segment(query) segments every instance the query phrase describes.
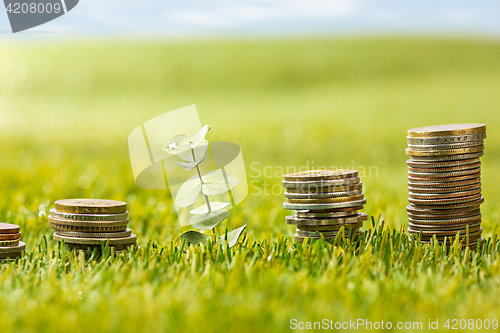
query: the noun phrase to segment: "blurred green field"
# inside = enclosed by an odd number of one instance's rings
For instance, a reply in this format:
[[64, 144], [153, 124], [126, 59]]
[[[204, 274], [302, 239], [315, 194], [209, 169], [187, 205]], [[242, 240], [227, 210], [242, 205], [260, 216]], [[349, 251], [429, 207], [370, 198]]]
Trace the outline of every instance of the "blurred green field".
[[[389, 231], [406, 223], [406, 129], [440, 123], [477, 122], [487, 123], [486, 151], [482, 161], [484, 234], [488, 238], [499, 231], [497, 208], [500, 160], [500, 41], [494, 40], [438, 38], [356, 38], [269, 39], [264, 40], [140, 41], [84, 41], [11, 43], [2, 40], [0, 51], [0, 158], [0, 220], [21, 225], [31, 258], [18, 265], [0, 265], [0, 326], [25, 332], [94, 331], [210, 331], [233, 329], [241, 331], [289, 331], [289, 320], [295, 316], [305, 320], [364, 318], [403, 320], [457, 318], [485, 318], [498, 315], [499, 259], [497, 252], [477, 258], [476, 266], [470, 266], [461, 256], [444, 257], [433, 265], [374, 254], [347, 258], [339, 264], [316, 253], [308, 259], [281, 254], [275, 263], [264, 249], [258, 258], [242, 250], [240, 256], [249, 255], [248, 260], [227, 258], [212, 264], [194, 259], [202, 250], [175, 263], [165, 257], [172, 256], [171, 242], [181, 232], [169, 192], [137, 188], [133, 178], [128, 154], [127, 137], [134, 128], [157, 115], [195, 103], [202, 122], [212, 125], [208, 140], [236, 142], [242, 149], [250, 185], [249, 196], [218, 229], [247, 224], [247, 231], [252, 238], [269, 246], [285, 235], [290, 241], [294, 230], [284, 223], [283, 195], [265, 195], [281, 183], [281, 168], [306, 166], [353, 167], [372, 173], [362, 178], [368, 203], [364, 210], [373, 217], [381, 214]], [[130, 204], [131, 226], [144, 248], [150, 239], [160, 247], [169, 245], [164, 258], [155, 252], [150, 260], [145, 253], [105, 264], [93, 262], [87, 265], [73, 258], [65, 275], [61, 259], [50, 251], [56, 249], [45, 215], [58, 198], [89, 197], [125, 200]], [[336, 252], [325, 247], [325, 257], [336, 257]], [[296, 262], [305, 260], [312, 266], [305, 270]], [[44, 236], [49, 240], [49, 250], [43, 250]], [[79, 290], [89, 296], [79, 298]]]

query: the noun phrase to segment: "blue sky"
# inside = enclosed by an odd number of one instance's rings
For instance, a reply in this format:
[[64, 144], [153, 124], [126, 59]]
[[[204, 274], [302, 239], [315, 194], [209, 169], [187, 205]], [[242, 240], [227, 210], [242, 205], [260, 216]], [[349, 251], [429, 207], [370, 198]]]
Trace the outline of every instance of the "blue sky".
[[[58, 19], [29, 31], [33, 34], [43, 32], [56, 32], [58, 36], [87, 35], [160, 36], [181, 37], [215, 35], [287, 35], [310, 34], [386, 33], [428, 33], [479, 34], [500, 36], [500, 1], [486, 0], [451, 1], [403, 0], [349, 0], [345, 1], [327, 0], [210, 1], [190, 0], [176, 1], [164, 0], [80, 0], [79, 4], [70, 12]], [[0, 30], [5, 38], [10, 33], [10, 28], [6, 14], [2, 7], [0, 11]]]

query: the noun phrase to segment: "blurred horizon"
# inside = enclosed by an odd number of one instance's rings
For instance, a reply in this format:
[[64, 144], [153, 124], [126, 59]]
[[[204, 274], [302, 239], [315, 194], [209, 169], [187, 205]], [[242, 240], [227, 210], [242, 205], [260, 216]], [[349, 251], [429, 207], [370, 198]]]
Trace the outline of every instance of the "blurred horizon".
[[326, 34], [342, 35], [359, 34], [444, 34], [500, 36], [500, 3], [488, 0], [472, 1], [441, 1], [437, 3], [429, 1], [402, 1], [386, 0], [380, 1], [364, 0], [336, 1], [314, 0], [308, 1], [292, 0], [250, 1], [246, 0], [237, 2], [223, 1], [204, 2], [197, 0], [185, 1], [181, 3], [157, 0], [138, 1], [124, 0], [109, 0], [105, 2], [94, 0], [82, 0], [73, 10], [55, 20], [18, 34], [12, 34], [5, 9], [0, 10], [0, 38], [5, 39], [13, 36], [30, 35], [42, 38], [53, 38], [81, 36], [170, 37], [177, 38], [213, 36], [288, 36]]

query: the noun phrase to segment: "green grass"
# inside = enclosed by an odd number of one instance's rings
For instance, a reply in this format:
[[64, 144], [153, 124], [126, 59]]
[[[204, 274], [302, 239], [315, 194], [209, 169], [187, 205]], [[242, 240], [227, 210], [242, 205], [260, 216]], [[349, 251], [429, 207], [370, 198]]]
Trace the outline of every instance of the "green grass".
[[[169, 331], [288, 331], [292, 317], [302, 321], [365, 319], [373, 321], [422, 321], [425, 326], [429, 320], [494, 318], [498, 316], [500, 271], [499, 245], [495, 238], [478, 253], [462, 253], [408, 243], [403, 231], [407, 206], [405, 139], [407, 128], [433, 124], [460, 122], [486, 122], [488, 129], [483, 164], [483, 226], [485, 238], [498, 233], [500, 145], [499, 118], [500, 46], [499, 41], [433, 38], [369, 38], [335, 39], [320, 38], [307, 40], [188, 41], [180, 42], [85, 42], [12, 44], [3, 42], [0, 51], [0, 186], [2, 190], [0, 220], [21, 225], [29, 255], [18, 263], [0, 265], [0, 324], [3, 332], [118, 331], [150, 332]], [[251, 185], [249, 196], [218, 229], [247, 225], [247, 238], [230, 252], [220, 248], [183, 249], [173, 240], [181, 232], [168, 191], [139, 189], [134, 183], [128, 155], [127, 138], [132, 129], [159, 114], [196, 103], [202, 122], [212, 125], [209, 141], [231, 141], [241, 146]], [[364, 210], [371, 216], [383, 215], [384, 231], [368, 232], [361, 250], [340, 241], [335, 247], [320, 244], [307, 248], [290, 246], [293, 228], [285, 224], [286, 211], [282, 209], [283, 195], [256, 195], [258, 191], [281, 183], [281, 168], [307, 166], [377, 167], [378, 173], [362, 178], [368, 202]], [[113, 256], [86, 262], [76, 254], [59, 252], [44, 215], [57, 199], [73, 197], [93, 197], [125, 200], [130, 204], [131, 227], [138, 236], [141, 249], [126, 256]], [[78, 179], [84, 174], [93, 180], [89, 188], [80, 188]], [[147, 203], [150, 197], [158, 198], [157, 205]], [[265, 169], [270, 177], [259, 176]]]

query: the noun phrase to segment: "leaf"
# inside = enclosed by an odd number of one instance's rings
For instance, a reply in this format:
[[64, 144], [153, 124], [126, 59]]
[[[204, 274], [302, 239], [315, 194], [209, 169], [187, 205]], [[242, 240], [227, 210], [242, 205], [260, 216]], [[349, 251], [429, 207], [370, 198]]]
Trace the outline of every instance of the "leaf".
[[[193, 149], [194, 150], [194, 154], [197, 160], [201, 158], [204, 158], [208, 149], [209, 142], [205, 139], [199, 146]], [[191, 162], [193, 161], [193, 158], [191, 150], [187, 152], [179, 155], [179, 157], [186, 161]]]
[[184, 169], [188, 171], [192, 170], [195, 167], [200, 164], [204, 160], [206, 156], [202, 156], [204, 157], [200, 159], [195, 162], [176, 162], [176, 164], [180, 166]]
[[209, 213], [200, 215], [196, 215], [191, 218], [190, 222], [193, 227], [199, 230], [207, 230], [212, 229], [229, 216], [230, 214], [228, 210], [222, 209], [223, 210], [213, 211]]
[[190, 140], [188, 136], [184, 134], [180, 134], [173, 137], [167, 142], [165, 144], [163, 148], [163, 150], [164, 150], [171, 154], [176, 155], [182, 154], [189, 150], [190, 148]]
[[[215, 202], [210, 202], [210, 206], [212, 211], [216, 211], [224, 208], [230, 204], [228, 203], [226, 203], [214, 201]], [[190, 211], [190, 214], [194, 214], [196, 215], [201, 214], [205, 214], [209, 212], [207, 204], [204, 205]]]
[[180, 235], [179, 237], [181, 240], [186, 239], [187, 242], [194, 245], [201, 243], [206, 244], [208, 239], [212, 238], [208, 235], [203, 234], [196, 231], [190, 230], [189, 230]]
[[176, 198], [175, 202], [178, 206], [182, 207], [186, 207], [196, 202], [201, 197], [202, 193], [202, 189], [201, 182], [198, 175], [196, 175], [187, 180], [181, 187], [178, 192]]
[[195, 134], [191, 137], [190, 142], [190, 147], [193, 148], [194, 148], [202, 144], [209, 130], [210, 130], [210, 126], [209, 125], [205, 125]]
[[[229, 247], [232, 248], [237, 242], [241, 234], [246, 227], [246, 225], [244, 225], [244, 226], [227, 233], [227, 239]], [[224, 234], [221, 238], [220, 236], [220, 240], [223, 241], [225, 240], [225, 236]]]
[[222, 194], [227, 193], [235, 187], [240, 183], [238, 179], [235, 175], [228, 171], [220, 169], [218, 169], [209, 172], [202, 177], [204, 182], [202, 189], [203, 194], [210, 196]]

